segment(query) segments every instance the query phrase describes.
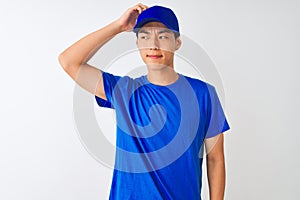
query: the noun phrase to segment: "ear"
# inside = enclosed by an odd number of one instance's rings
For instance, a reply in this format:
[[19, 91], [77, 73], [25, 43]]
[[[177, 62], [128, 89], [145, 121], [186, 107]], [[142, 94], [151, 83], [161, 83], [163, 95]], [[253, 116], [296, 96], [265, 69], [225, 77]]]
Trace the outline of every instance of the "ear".
[[182, 43], [180, 38], [179, 37], [175, 39], [177, 40], [174, 42], [176, 42], [176, 46], [175, 49], [178, 50], [180, 48], [181, 44]]

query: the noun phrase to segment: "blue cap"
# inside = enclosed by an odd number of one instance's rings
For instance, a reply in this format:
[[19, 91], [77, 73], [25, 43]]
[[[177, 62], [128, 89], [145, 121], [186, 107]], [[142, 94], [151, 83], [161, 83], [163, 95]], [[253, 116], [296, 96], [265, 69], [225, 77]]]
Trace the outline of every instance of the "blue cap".
[[139, 29], [147, 23], [150, 22], [160, 22], [164, 24], [165, 26], [173, 31], [178, 33], [178, 35], [180, 35], [179, 30], [179, 26], [178, 21], [176, 16], [172, 10], [168, 8], [160, 6], [154, 6], [145, 10], [138, 16], [137, 21], [133, 29], [133, 32], [137, 33]]

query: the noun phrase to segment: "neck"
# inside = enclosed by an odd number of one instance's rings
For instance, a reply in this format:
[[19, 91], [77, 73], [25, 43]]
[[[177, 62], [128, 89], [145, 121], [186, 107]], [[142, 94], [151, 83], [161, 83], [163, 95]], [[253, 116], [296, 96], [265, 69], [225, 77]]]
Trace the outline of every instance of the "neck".
[[148, 71], [147, 78], [149, 82], [154, 84], [157, 85], [162, 85], [160, 86], [168, 85], [173, 83], [177, 80], [179, 76], [178, 75], [172, 67], [165, 67], [165, 68], [157, 70], [152, 70], [148, 69]]

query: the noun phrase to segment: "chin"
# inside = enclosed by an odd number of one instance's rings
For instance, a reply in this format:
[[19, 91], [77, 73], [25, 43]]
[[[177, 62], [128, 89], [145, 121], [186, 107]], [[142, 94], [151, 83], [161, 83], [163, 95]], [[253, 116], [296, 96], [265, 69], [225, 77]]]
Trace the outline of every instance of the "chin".
[[162, 70], [168, 68], [166, 67], [171, 67], [163, 63], [155, 62], [147, 62], [145, 63], [147, 66], [148, 70], [156, 70], [154, 71], [158, 70]]

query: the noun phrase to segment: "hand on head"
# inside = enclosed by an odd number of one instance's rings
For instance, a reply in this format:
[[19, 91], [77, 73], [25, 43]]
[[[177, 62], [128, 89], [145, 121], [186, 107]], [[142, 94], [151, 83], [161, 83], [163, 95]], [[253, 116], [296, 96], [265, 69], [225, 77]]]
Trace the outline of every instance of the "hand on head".
[[133, 28], [139, 15], [145, 10], [149, 7], [143, 4], [140, 3], [126, 10], [121, 16], [118, 20], [119, 23], [122, 31], [132, 31]]

